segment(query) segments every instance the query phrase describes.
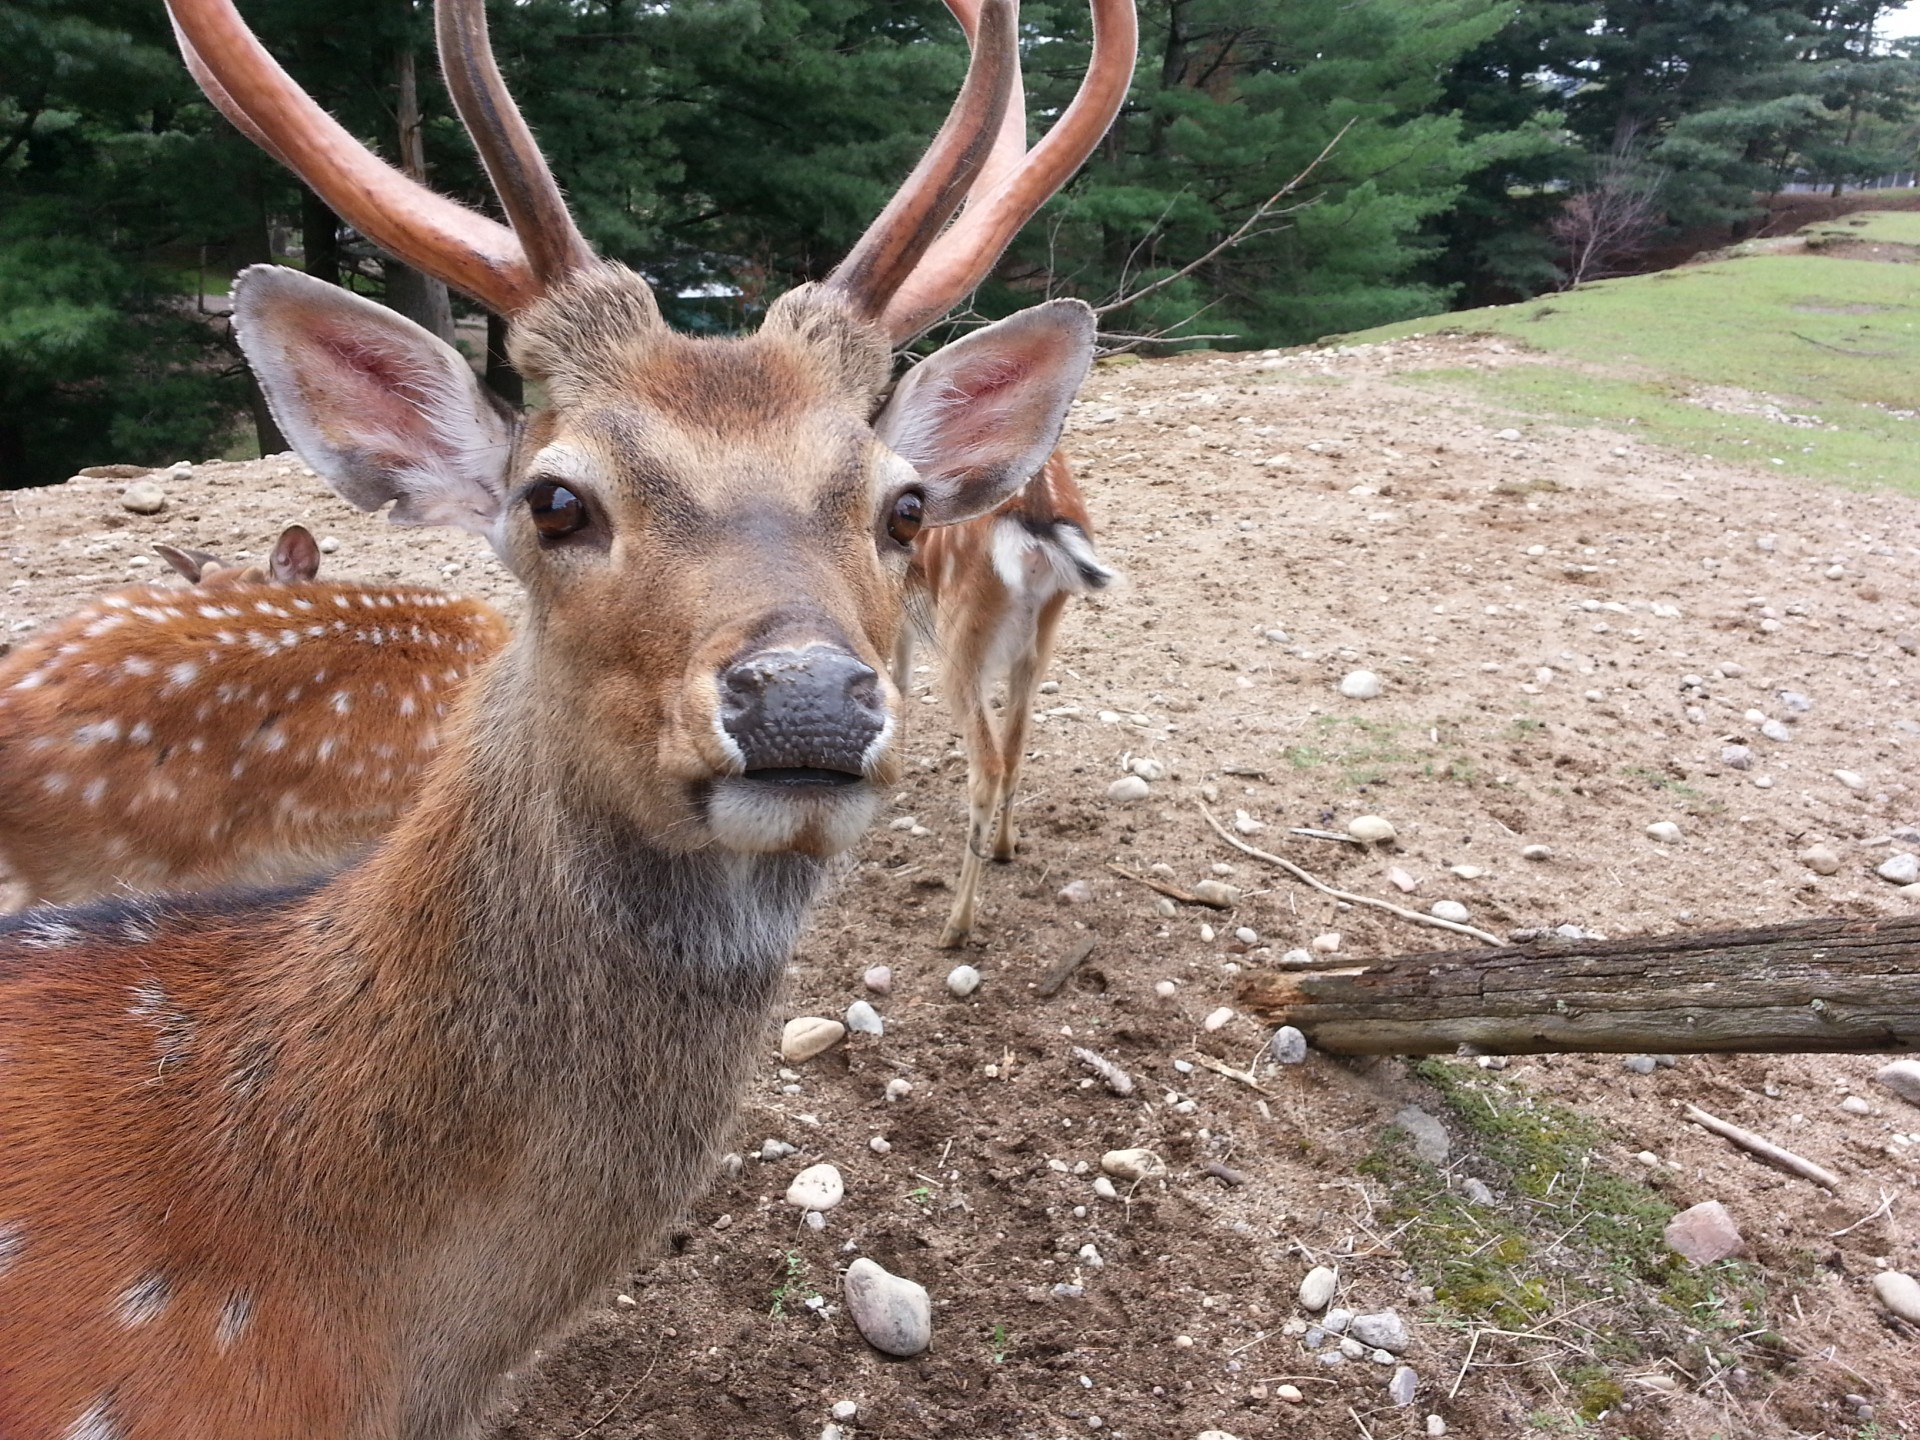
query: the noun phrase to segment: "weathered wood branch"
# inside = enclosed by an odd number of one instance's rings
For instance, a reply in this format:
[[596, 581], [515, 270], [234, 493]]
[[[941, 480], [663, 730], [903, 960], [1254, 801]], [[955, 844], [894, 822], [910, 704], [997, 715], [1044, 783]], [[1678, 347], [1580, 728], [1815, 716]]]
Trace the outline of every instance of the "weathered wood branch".
[[1347, 1054], [1489, 1053], [1878, 1052], [1920, 1050], [1920, 916], [1881, 920], [1825, 919], [1758, 929], [1599, 941], [1548, 941], [1519, 946], [1413, 954], [1367, 963], [1344, 962], [1245, 975], [1239, 993], [1244, 1008], [1274, 1023], [1293, 1024], [1323, 1051]]

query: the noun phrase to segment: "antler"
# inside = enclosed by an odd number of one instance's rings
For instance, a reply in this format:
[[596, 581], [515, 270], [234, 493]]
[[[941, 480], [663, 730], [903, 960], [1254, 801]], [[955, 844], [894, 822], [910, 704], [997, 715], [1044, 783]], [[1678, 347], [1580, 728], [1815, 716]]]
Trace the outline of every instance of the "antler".
[[[1092, 0], [1093, 46], [1088, 71], [1073, 101], [1040, 143], [1028, 152], [1017, 68], [1014, 83], [1015, 103], [1004, 119], [981, 178], [962, 216], [927, 249], [924, 259], [887, 303], [881, 320], [896, 344], [903, 344], [929, 327], [986, 277], [1020, 228], [1075, 172], [1101, 140], [1123, 104], [1131, 82], [1137, 47], [1137, 19], [1133, 0]], [[945, 0], [978, 52], [987, 26], [983, 0]]]
[[391, 254], [507, 315], [522, 309], [570, 271], [594, 262], [490, 57], [481, 0], [447, 0], [436, 15], [448, 83], [514, 229], [472, 211], [416, 182], [369, 151], [308, 96], [254, 37], [229, 0], [166, 0], [184, 60], [209, 98], [235, 126], [314, 189], [344, 219]]

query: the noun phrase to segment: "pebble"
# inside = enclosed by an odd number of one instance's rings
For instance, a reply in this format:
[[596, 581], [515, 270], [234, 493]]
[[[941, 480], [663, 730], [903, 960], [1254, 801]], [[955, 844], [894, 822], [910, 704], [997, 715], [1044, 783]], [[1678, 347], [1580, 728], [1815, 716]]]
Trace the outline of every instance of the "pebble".
[[1154, 989], [1156, 996], [1164, 1000], [1174, 998], [1178, 990], [1176, 983], [1170, 980], [1164, 979], [1155, 983]]
[[1745, 1248], [1743, 1240], [1730, 1214], [1719, 1201], [1705, 1201], [1679, 1213], [1665, 1227], [1664, 1237], [1668, 1246], [1696, 1265], [1705, 1265], [1738, 1253]]
[[822, 1427], [818, 1440], [846, 1440], [845, 1432], [842, 1427], [836, 1424], [830, 1423]]
[[1091, 883], [1084, 879], [1076, 879], [1064, 886], [1057, 892], [1056, 899], [1057, 903], [1071, 905], [1091, 903], [1096, 897]]
[[1335, 1307], [1327, 1311], [1322, 1323], [1327, 1331], [1337, 1334], [1344, 1333], [1354, 1319], [1354, 1312], [1346, 1308]]
[[1896, 1271], [1884, 1271], [1875, 1276], [1872, 1287], [1875, 1296], [1886, 1309], [1912, 1324], [1920, 1326], [1920, 1281], [1905, 1273]]
[[1791, 739], [1792, 733], [1789, 727], [1779, 719], [1766, 719], [1760, 726], [1760, 732], [1764, 737], [1779, 743], [1785, 743]]
[[1900, 851], [1876, 867], [1876, 874], [1889, 882], [1900, 885], [1909, 885], [1920, 881], [1920, 856]]
[[341, 549], [341, 542], [336, 536], [325, 536], [318, 541], [318, 548], [322, 554], [335, 554]]
[[932, 1314], [929, 1293], [916, 1282], [893, 1275], [872, 1259], [862, 1256], [849, 1265], [843, 1285], [848, 1312], [863, 1337], [879, 1351], [901, 1357], [912, 1357], [926, 1350], [932, 1339]]
[[1232, 824], [1235, 832], [1243, 836], [1250, 836], [1263, 832], [1267, 827], [1265, 823], [1253, 817], [1245, 809], [1236, 809]]
[[892, 979], [892, 971], [888, 965], [876, 965], [866, 970], [863, 976], [863, 983], [870, 992], [884, 996], [890, 994]]
[[797, 1153], [797, 1147], [776, 1138], [766, 1138], [763, 1142], [758, 1153], [762, 1161], [775, 1161]]
[[1106, 1200], [1114, 1200], [1118, 1198], [1118, 1193], [1116, 1188], [1108, 1177], [1102, 1175], [1095, 1178], [1092, 1185], [1095, 1194], [1099, 1197]]
[[1380, 696], [1382, 685], [1379, 676], [1368, 670], [1356, 670], [1345, 675], [1339, 683], [1339, 693], [1346, 698], [1358, 700], [1369, 700]]
[[1285, 1065], [1296, 1065], [1305, 1061], [1307, 1053], [1307, 1039], [1300, 1030], [1292, 1026], [1281, 1026], [1275, 1033], [1268, 1044], [1269, 1054], [1275, 1062]]
[[1418, 1374], [1412, 1367], [1401, 1365], [1395, 1369], [1388, 1385], [1389, 1398], [1396, 1407], [1403, 1407], [1412, 1404], [1417, 1392], [1418, 1384]]
[[884, 1024], [880, 1015], [870, 1003], [864, 1000], [856, 1000], [846, 1009], [845, 1024], [848, 1031], [861, 1034], [879, 1036], [884, 1033]]
[[1316, 954], [1331, 954], [1339, 951], [1342, 938], [1338, 932], [1328, 932], [1314, 937], [1309, 946]]
[[1778, 695], [1779, 700], [1788, 713], [1794, 715], [1803, 715], [1811, 711], [1814, 703], [1811, 698], [1800, 692], [1789, 690], [1781, 690]]
[[1683, 832], [1677, 823], [1670, 821], [1659, 821], [1647, 826], [1645, 833], [1651, 838], [1663, 844], [1676, 843], [1681, 840]]
[[1412, 1338], [1405, 1323], [1393, 1308], [1379, 1312], [1355, 1315], [1349, 1329], [1349, 1335], [1370, 1350], [1384, 1350], [1396, 1355], [1402, 1353], [1411, 1346]]
[[1234, 931], [1235, 939], [1244, 945], [1253, 946], [1259, 942], [1259, 934], [1250, 927], [1241, 926]]
[[982, 981], [981, 973], [974, 967], [965, 964], [954, 967], [949, 973], [946, 980], [947, 989], [957, 998], [967, 998], [977, 991]]
[[822, 1163], [804, 1168], [791, 1182], [786, 1193], [786, 1202], [803, 1210], [823, 1212], [835, 1208], [845, 1196], [843, 1176], [832, 1164]]
[[1722, 748], [1720, 756], [1721, 762], [1729, 768], [1740, 771], [1750, 770], [1754, 759], [1752, 748], [1741, 744], [1731, 744]]
[[1632, 1055], [1624, 1058], [1622, 1062], [1623, 1068], [1634, 1074], [1645, 1075], [1653, 1073], [1656, 1068], [1656, 1063], [1651, 1056], [1643, 1055]]
[[1489, 1206], [1495, 1204], [1495, 1196], [1487, 1184], [1476, 1177], [1468, 1177], [1462, 1183], [1462, 1193], [1470, 1202], [1478, 1205]]
[[1818, 875], [1830, 876], [1838, 872], [1841, 867], [1840, 857], [1831, 849], [1824, 845], [1815, 845], [1800, 854], [1799, 859], [1804, 866]]
[[1132, 804], [1147, 798], [1152, 791], [1148, 782], [1136, 775], [1128, 775], [1112, 782], [1107, 788], [1107, 796], [1110, 801], [1119, 804]]
[[1870, 1102], [1863, 1097], [1855, 1095], [1847, 1095], [1840, 1103], [1840, 1108], [1847, 1113], [1859, 1116], [1866, 1116], [1873, 1114], [1873, 1108]]
[[913, 1092], [912, 1083], [903, 1077], [896, 1077], [889, 1080], [884, 1091], [885, 1099], [890, 1103], [896, 1103], [910, 1096]]
[[1199, 939], [1204, 943], [1212, 943], [1216, 938], [1216, 932], [1213, 926], [1203, 922], [1198, 929]]
[[1470, 864], [1459, 864], [1449, 867], [1449, 872], [1458, 878], [1471, 881], [1481, 878], [1487, 873], [1482, 867]]
[[1390, 867], [1386, 873], [1387, 880], [1403, 893], [1410, 893], [1417, 888], [1419, 881], [1403, 869], [1399, 867]]
[[1140, 1148], [1126, 1148], [1107, 1152], [1102, 1156], [1100, 1164], [1103, 1171], [1114, 1178], [1131, 1182], [1142, 1180], [1158, 1173], [1162, 1168], [1158, 1157], [1151, 1151]]
[[1167, 774], [1166, 766], [1158, 760], [1147, 757], [1136, 757], [1131, 760], [1128, 768], [1132, 774], [1145, 781], [1156, 782], [1165, 778]]
[[1346, 827], [1347, 833], [1353, 838], [1367, 844], [1391, 844], [1397, 840], [1397, 829], [1385, 818], [1375, 815], [1362, 815], [1350, 820]]
[[837, 1421], [850, 1421], [857, 1417], [858, 1411], [858, 1404], [850, 1400], [842, 1400], [834, 1404], [831, 1409], [832, 1418]]
[[1407, 1133], [1419, 1158], [1429, 1164], [1437, 1167], [1445, 1164], [1450, 1152], [1450, 1137], [1442, 1124], [1434, 1117], [1418, 1107], [1406, 1106], [1394, 1115], [1392, 1123]]
[[1234, 1018], [1236, 1012], [1230, 1007], [1221, 1006], [1209, 1012], [1203, 1021], [1203, 1028], [1210, 1033], [1220, 1030]]
[[870, 1138], [868, 1143], [870, 1149], [874, 1154], [883, 1156], [889, 1154], [892, 1149], [890, 1142], [883, 1136], [876, 1135]]
[[847, 1027], [840, 1022], [825, 1017], [805, 1016], [789, 1020], [783, 1028], [781, 1047], [782, 1058], [790, 1062], [803, 1062], [824, 1052], [840, 1042], [845, 1036]]
[[1339, 1354], [1344, 1358], [1350, 1360], [1359, 1360], [1365, 1357], [1368, 1348], [1352, 1336], [1344, 1336], [1339, 1343]]
[[1318, 1266], [1310, 1270], [1300, 1283], [1298, 1296], [1300, 1307], [1314, 1314], [1325, 1309], [1330, 1302], [1337, 1286], [1338, 1276], [1334, 1267]]
[[1468, 907], [1459, 902], [1451, 900], [1438, 900], [1430, 908], [1430, 913], [1435, 917], [1455, 923], [1464, 924], [1470, 919], [1470, 912]]
[[1283, 953], [1278, 962], [1284, 966], [1293, 966], [1313, 964], [1314, 956], [1308, 949], [1294, 948]]
[[1199, 1433], [1195, 1440], [1240, 1440], [1237, 1436], [1225, 1431], [1216, 1429], [1209, 1429]]
[[1447, 1424], [1443, 1417], [1437, 1414], [1430, 1414], [1426, 1417], [1425, 1426], [1426, 1435], [1435, 1440], [1439, 1440], [1447, 1434]]
[[1887, 1064], [1876, 1072], [1874, 1078], [1876, 1082], [1896, 1095], [1914, 1105], [1920, 1106], [1920, 1059], [1900, 1059]]
[[1237, 888], [1217, 879], [1207, 879], [1199, 882], [1193, 887], [1193, 896], [1202, 903], [1218, 908], [1231, 908], [1240, 899]]
[[150, 515], [159, 513], [167, 503], [165, 491], [157, 484], [149, 480], [137, 480], [126, 486], [122, 493], [120, 503], [124, 509], [137, 514]]
[[1867, 787], [1867, 781], [1859, 773], [1843, 769], [1837, 769], [1832, 772], [1832, 777], [1850, 791], [1857, 792], [1864, 791]]
[[1303, 1402], [1304, 1394], [1298, 1387], [1289, 1383], [1284, 1383], [1276, 1387], [1275, 1392], [1276, 1397], [1289, 1404], [1298, 1404]]
[[1544, 861], [1549, 860], [1555, 855], [1551, 846], [1536, 843], [1523, 846], [1520, 852], [1521, 858], [1531, 861]]

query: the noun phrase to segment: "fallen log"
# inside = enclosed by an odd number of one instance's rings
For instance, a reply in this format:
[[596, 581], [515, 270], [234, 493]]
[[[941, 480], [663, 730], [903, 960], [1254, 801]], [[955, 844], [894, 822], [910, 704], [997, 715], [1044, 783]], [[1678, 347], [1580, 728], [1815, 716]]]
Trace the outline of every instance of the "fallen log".
[[1597, 941], [1543, 941], [1503, 947], [1408, 954], [1376, 962], [1342, 961], [1244, 974], [1238, 990], [1242, 1008], [1274, 1024], [1292, 1024], [1322, 1051], [1344, 1054], [1530, 1053], [1889, 1052], [1920, 1050], [1920, 917], [1872, 920], [1825, 919], [1756, 929]]

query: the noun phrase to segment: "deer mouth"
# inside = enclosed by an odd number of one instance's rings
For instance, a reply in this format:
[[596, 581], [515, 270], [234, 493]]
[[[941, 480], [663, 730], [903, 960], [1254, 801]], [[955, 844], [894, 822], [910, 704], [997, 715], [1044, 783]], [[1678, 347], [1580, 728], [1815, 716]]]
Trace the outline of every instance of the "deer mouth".
[[739, 778], [745, 781], [783, 789], [798, 790], [837, 788], [863, 784], [866, 777], [861, 773], [822, 767], [787, 766], [783, 767], [767, 767], [746, 770]]

